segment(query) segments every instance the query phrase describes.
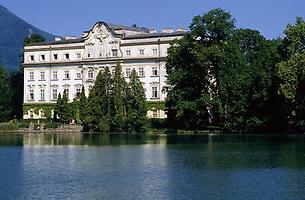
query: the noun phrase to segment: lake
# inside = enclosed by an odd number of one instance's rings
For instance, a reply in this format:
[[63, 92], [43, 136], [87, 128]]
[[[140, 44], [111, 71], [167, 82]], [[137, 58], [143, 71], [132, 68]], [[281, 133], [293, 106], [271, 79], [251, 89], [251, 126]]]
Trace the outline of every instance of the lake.
[[187, 199], [235, 200], [268, 199], [305, 199], [305, 136], [241, 135], [185, 135], [155, 136], [133, 135], [41, 135], [31, 134], [29, 135], [0, 135], [0, 199], [112, 199]]

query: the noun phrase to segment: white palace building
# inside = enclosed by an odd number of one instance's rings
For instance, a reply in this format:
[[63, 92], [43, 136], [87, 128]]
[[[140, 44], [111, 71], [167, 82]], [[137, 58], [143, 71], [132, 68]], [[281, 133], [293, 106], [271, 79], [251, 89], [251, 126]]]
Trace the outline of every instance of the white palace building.
[[[103, 68], [109, 67], [114, 74], [114, 67], [118, 61], [122, 63], [124, 76], [127, 80], [133, 68], [136, 70], [145, 89], [147, 101], [154, 102], [158, 105], [164, 103], [166, 95], [161, 89], [165, 86], [166, 77], [165, 62], [168, 49], [172, 40], [182, 38], [186, 31], [182, 29], [175, 31], [171, 29], [165, 29], [160, 33], [150, 29], [125, 26], [98, 22], [93, 26], [92, 30], [85, 32], [81, 38], [69, 37], [65, 37], [65, 39], [57, 38], [52, 42], [35, 43], [24, 47], [24, 103], [23, 105], [24, 119], [42, 119], [52, 115], [52, 110], [59, 94], [67, 93], [71, 102], [81, 91], [83, 85], [87, 96], [88, 96], [98, 72]], [[152, 107], [148, 112], [148, 117], [153, 118], [166, 118], [165, 112], [161, 109]]]

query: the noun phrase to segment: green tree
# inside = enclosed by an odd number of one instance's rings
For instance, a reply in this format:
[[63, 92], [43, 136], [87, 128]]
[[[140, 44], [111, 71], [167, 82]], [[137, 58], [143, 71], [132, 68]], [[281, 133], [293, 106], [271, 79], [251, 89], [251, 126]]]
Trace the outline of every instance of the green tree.
[[112, 86], [112, 90], [111, 94], [112, 98], [111, 103], [112, 101], [111, 108], [111, 128], [110, 128], [112, 132], [119, 132], [124, 131], [125, 127], [126, 119], [126, 96], [127, 84], [125, 78], [123, 77], [122, 68], [120, 62], [118, 62], [115, 68], [115, 73], [113, 76]]
[[55, 110], [54, 112], [58, 117], [57, 121], [64, 124], [68, 124], [73, 118], [73, 112], [71, 106], [68, 102], [68, 99], [66, 93], [64, 93], [62, 98], [61, 95], [62, 94], [59, 94], [55, 108]]
[[290, 127], [291, 128], [299, 130], [305, 128], [305, 62], [305, 23], [303, 19], [298, 16], [294, 25], [288, 25], [285, 31], [285, 36], [282, 47], [284, 54], [284, 60], [278, 63], [277, 68], [277, 74], [279, 81], [279, 92], [284, 99], [285, 103], [285, 107], [287, 122]]
[[10, 81], [12, 97], [11, 106], [12, 106], [14, 118], [21, 119], [23, 118], [23, 111], [22, 104], [23, 106], [24, 88], [24, 74], [22, 69], [21, 69], [10, 76]]
[[273, 119], [275, 114], [273, 108], [279, 109], [276, 105], [274, 96], [276, 91], [274, 87], [275, 82], [274, 75], [275, 66], [279, 59], [276, 49], [278, 44], [272, 41], [266, 40], [257, 30], [243, 29], [236, 30], [232, 39], [232, 45], [237, 45], [238, 49], [227, 58], [241, 61], [236, 65], [228, 65], [222, 70], [220, 79], [222, 84], [220, 97], [222, 100], [223, 114], [225, 123], [224, 124], [227, 129], [238, 131], [262, 131], [267, 129], [271, 130], [275, 127], [268, 127]]
[[228, 59], [226, 50], [231, 50], [228, 42], [232, 37], [235, 27], [234, 22], [230, 14], [220, 9], [215, 9], [201, 16], [196, 16], [193, 21], [190, 27], [190, 33], [186, 34], [184, 38], [180, 40], [176, 40], [168, 50], [168, 54], [166, 68], [168, 75], [168, 84], [172, 87], [169, 87], [166, 102], [167, 111], [169, 124], [174, 128], [186, 128], [192, 130], [196, 130], [211, 124], [219, 123], [220, 113], [222, 109], [219, 96], [220, 88], [220, 70], [229, 64], [234, 64], [234, 59]]
[[12, 117], [13, 110], [11, 105], [12, 99], [12, 93], [11, 88], [9, 82], [9, 78], [2, 66], [0, 66], [0, 92], [1, 90], [0, 99], [0, 122], [2, 122], [10, 120]]
[[108, 67], [103, 71], [104, 72], [100, 71], [96, 79], [95, 84], [90, 93], [88, 101], [89, 103], [89, 114], [91, 117], [86, 122], [86, 126], [90, 129], [94, 131], [106, 132], [110, 131], [111, 117], [111, 99], [112, 83], [110, 71]]
[[140, 133], [145, 132], [147, 123], [147, 106], [144, 88], [143, 87], [135, 70], [132, 70], [131, 74], [130, 75], [130, 80], [128, 84], [127, 97], [127, 131], [129, 132], [133, 132]]
[[88, 100], [85, 94], [85, 90], [83, 85], [79, 98], [79, 108], [80, 112], [79, 110], [80, 119], [82, 122], [89, 121], [87, 120], [85, 119], [88, 118], [89, 113], [89, 109]]
[[45, 41], [45, 38], [42, 36], [38, 34], [33, 34], [29, 36], [30, 37], [25, 38], [24, 42], [24, 46], [26, 46], [34, 43], [43, 42]]

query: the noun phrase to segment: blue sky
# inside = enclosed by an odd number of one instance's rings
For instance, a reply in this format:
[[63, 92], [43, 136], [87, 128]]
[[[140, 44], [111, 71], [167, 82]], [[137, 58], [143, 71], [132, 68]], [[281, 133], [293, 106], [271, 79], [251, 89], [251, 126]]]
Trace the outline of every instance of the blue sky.
[[0, 0], [0, 3], [21, 18], [41, 29], [60, 36], [71, 35], [80, 36], [84, 30], [88, 30], [98, 21], [103, 21], [120, 24], [129, 25], [135, 24], [160, 30], [167, 27], [177, 28], [182, 27], [188, 27], [194, 16], [202, 14], [214, 8], [222, 8], [230, 12], [237, 22], [237, 27], [257, 29], [267, 38], [275, 38], [283, 35], [283, 31], [288, 23], [294, 23], [296, 15], [305, 18], [305, 0], [153, 0], [149, 1], [141, 0], [115, 0], [111, 1], [95, 0], [30, 0]]

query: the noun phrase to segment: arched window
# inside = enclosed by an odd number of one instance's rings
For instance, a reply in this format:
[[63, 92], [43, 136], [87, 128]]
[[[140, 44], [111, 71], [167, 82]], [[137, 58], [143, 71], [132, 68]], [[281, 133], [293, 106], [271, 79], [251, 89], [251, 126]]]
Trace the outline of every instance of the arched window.
[[93, 75], [93, 70], [91, 69], [89, 69], [88, 73], [88, 77], [89, 79], [93, 79], [94, 73]]

